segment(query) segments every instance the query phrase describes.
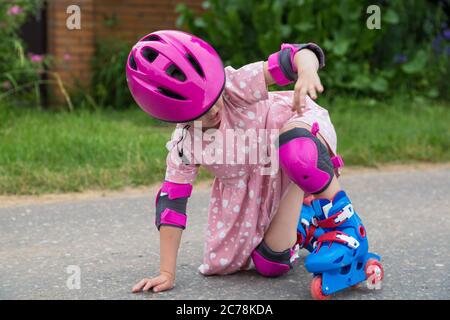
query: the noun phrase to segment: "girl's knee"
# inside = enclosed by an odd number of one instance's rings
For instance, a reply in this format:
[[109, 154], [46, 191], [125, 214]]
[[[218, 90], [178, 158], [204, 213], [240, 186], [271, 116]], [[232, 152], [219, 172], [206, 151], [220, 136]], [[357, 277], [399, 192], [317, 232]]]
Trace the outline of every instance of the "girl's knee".
[[334, 167], [326, 144], [307, 128], [298, 127], [294, 127], [280, 134], [279, 141], [279, 156], [280, 166], [293, 182], [294, 182], [304, 191], [311, 194], [318, 194], [324, 191], [331, 182], [334, 176]]

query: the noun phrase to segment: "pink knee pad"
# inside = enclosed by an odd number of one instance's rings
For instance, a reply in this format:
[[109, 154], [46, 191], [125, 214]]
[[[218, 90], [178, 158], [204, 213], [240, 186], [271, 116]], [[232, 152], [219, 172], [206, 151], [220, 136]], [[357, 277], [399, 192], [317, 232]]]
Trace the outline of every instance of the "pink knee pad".
[[256, 269], [261, 275], [268, 277], [275, 277], [280, 276], [286, 273], [291, 269], [292, 265], [290, 261], [291, 255], [291, 251], [292, 250], [288, 249], [282, 252], [274, 252], [262, 241], [258, 247], [252, 252], [251, 256]]
[[317, 194], [323, 192], [332, 181], [334, 174], [334, 168], [332, 163], [326, 146], [316, 137], [306, 129], [302, 128], [295, 128], [281, 134], [279, 138], [279, 154], [280, 164], [285, 173], [289, 176], [291, 180], [299, 186], [304, 191], [311, 194]]

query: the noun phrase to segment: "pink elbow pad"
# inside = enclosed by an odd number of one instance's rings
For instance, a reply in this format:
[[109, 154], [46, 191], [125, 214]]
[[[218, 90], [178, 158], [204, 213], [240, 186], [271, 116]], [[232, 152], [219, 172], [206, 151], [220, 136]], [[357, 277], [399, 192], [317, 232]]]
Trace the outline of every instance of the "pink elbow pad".
[[167, 181], [166, 180], [163, 184], [156, 197], [156, 209], [155, 224], [159, 231], [161, 225], [167, 225], [180, 228], [185, 229], [187, 220], [186, 211], [188, 197], [190, 197], [192, 190], [192, 184], [179, 184]]

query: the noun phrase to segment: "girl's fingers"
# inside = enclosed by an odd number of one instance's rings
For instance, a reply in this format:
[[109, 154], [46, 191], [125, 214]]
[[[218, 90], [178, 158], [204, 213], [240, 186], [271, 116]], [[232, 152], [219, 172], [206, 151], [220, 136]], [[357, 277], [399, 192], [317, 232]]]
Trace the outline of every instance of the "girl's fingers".
[[301, 87], [300, 94], [300, 108], [303, 109], [306, 105], [306, 98], [307, 90], [304, 86], [302, 89]]
[[161, 277], [155, 277], [157, 278], [150, 279], [145, 286], [144, 285], [143, 291], [147, 291], [153, 287], [158, 285], [166, 281], [165, 280], [165, 279]]
[[301, 113], [302, 109], [306, 107], [306, 95], [309, 95], [313, 100], [317, 99], [318, 93], [323, 93], [324, 89], [320, 81], [321, 80], [317, 80], [315, 84], [307, 85], [303, 83], [299, 83], [295, 86], [294, 91], [294, 97], [293, 101], [292, 110]]
[[310, 97], [315, 100], [316, 98], [317, 100], [317, 97], [316, 90], [314, 86], [311, 86], [308, 91]]
[[132, 292], [135, 293], [141, 291], [148, 291], [152, 288], [154, 288], [154, 291], [157, 292], [162, 290], [166, 290], [169, 286], [166, 279], [162, 277], [155, 277], [157, 278], [150, 279], [146, 278], [142, 280], [137, 284], [133, 287]]
[[298, 110], [297, 109], [299, 105], [299, 101], [300, 99], [299, 94], [299, 90], [300, 89], [296, 88], [294, 90], [294, 97], [293, 101], [292, 108], [291, 107], [292, 111]]
[[132, 289], [132, 293], [135, 293], [140, 291], [140, 289], [136, 284]]
[[171, 288], [170, 283], [166, 281], [166, 282], [163, 283], [159, 285], [154, 287], [153, 291], [156, 292], [164, 291], [169, 289]]
[[143, 287], [142, 291], [145, 291], [143, 292], [150, 290], [151, 288], [152, 286], [153, 288], [153, 282], [152, 280], [148, 280], [144, 287]]
[[322, 93], [324, 90], [323, 86], [320, 82], [320, 80], [318, 85], [316, 85], [317, 92], [318, 91], [320, 93]]
[[144, 279], [139, 282], [132, 288], [132, 292], [137, 292], [141, 290], [145, 285], [149, 279]]

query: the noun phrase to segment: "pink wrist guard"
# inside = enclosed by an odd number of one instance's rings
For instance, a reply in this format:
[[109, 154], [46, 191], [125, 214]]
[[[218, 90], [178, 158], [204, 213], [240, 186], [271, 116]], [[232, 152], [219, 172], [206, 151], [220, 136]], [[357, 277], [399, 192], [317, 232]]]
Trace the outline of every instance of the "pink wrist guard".
[[298, 71], [294, 60], [295, 54], [303, 48], [296, 47], [295, 45], [291, 44], [284, 44], [284, 42], [281, 46], [281, 51], [285, 50], [283, 49], [288, 49], [289, 51], [289, 59], [292, 69], [292, 71], [296, 73]]
[[279, 85], [286, 85], [293, 82], [297, 80], [298, 76], [297, 74], [298, 70], [294, 61], [295, 54], [299, 51], [303, 49], [308, 49], [313, 51], [316, 55], [319, 61], [319, 66], [320, 68], [324, 67], [325, 63], [325, 59], [323, 51], [320, 47], [313, 43], [306, 44], [281, 44], [281, 50], [269, 56], [268, 63], [268, 69], [271, 75], [275, 82]]
[[278, 52], [271, 54], [268, 59], [268, 68], [269, 72], [277, 85], [283, 86], [291, 83], [294, 81], [291, 79], [287, 78], [280, 66], [279, 59], [279, 52]]

